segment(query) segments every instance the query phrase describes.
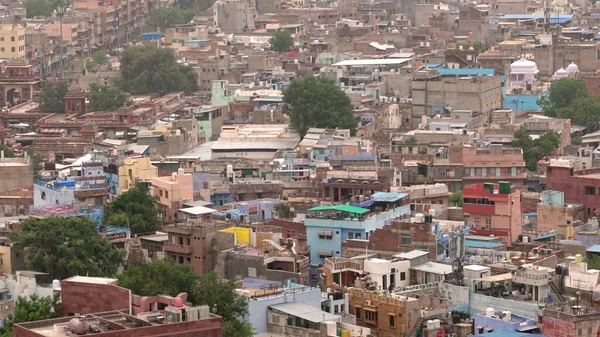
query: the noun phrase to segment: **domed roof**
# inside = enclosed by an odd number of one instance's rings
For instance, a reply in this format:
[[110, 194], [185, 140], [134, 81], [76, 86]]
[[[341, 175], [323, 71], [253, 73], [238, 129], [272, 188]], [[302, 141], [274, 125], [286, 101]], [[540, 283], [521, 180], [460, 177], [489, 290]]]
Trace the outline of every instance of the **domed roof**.
[[535, 62], [528, 60], [524, 58], [521, 58], [520, 60], [513, 62], [510, 66], [510, 73], [513, 74], [535, 74], [539, 71]]
[[568, 72], [564, 68], [560, 68], [560, 69], [556, 71], [552, 77], [554, 79], [559, 79], [564, 78], [568, 76]]
[[570, 74], [579, 72], [578, 66], [573, 62], [572, 63], [568, 65], [566, 71]]

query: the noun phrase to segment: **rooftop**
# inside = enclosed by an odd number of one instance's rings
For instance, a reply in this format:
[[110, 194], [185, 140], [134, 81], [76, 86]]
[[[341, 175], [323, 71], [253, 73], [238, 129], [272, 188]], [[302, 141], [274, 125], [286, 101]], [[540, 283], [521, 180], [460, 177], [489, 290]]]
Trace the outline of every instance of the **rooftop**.
[[358, 66], [379, 65], [400, 65], [408, 62], [412, 59], [406, 58], [392, 58], [390, 59], [366, 59], [350, 60], [346, 60], [333, 64], [333, 66]]
[[411, 267], [412, 270], [441, 275], [444, 275], [452, 273], [452, 266], [450, 265], [434, 262], [427, 262], [427, 263], [413, 267]]
[[116, 284], [118, 280], [113, 278], [92, 277], [84, 276], [74, 276], [64, 280], [66, 281], [83, 283], [96, 284], [103, 284], [105, 285]]
[[270, 306], [270, 308], [280, 311], [286, 314], [294, 316], [299, 317], [310, 322], [319, 323], [329, 321], [338, 321], [341, 319], [340, 316], [334, 315], [323, 311], [319, 308], [316, 308], [303, 303], [295, 302], [290, 302], [286, 303], [278, 304]]
[[417, 250], [411, 250], [413, 251], [402, 253], [400, 253], [393, 256], [395, 258], [399, 258], [408, 259], [408, 260], [416, 258], [430, 254], [428, 252]]

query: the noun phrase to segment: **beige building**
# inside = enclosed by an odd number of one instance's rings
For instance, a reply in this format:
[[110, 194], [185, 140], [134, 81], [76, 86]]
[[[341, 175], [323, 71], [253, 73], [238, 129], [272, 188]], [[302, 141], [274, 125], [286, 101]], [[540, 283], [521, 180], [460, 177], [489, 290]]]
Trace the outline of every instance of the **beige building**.
[[171, 176], [161, 177], [155, 177], [151, 178], [151, 185], [150, 192], [152, 196], [158, 197], [157, 206], [164, 222], [169, 223], [176, 222], [178, 210], [182, 208], [183, 203], [193, 201], [193, 176], [190, 174], [185, 174], [183, 169], [179, 169], [177, 173], [173, 173]]
[[20, 59], [24, 58], [26, 54], [25, 45], [25, 29], [21, 25], [15, 24], [2, 24], [0, 27], [0, 58], [5, 59]]
[[152, 165], [149, 158], [146, 157], [142, 158], [128, 158], [124, 160], [123, 165], [119, 167], [119, 187], [118, 194], [126, 192], [140, 183], [147, 183], [151, 181], [151, 179], [158, 176], [158, 168]]
[[456, 110], [469, 110], [473, 111], [474, 115], [483, 115], [485, 119], [489, 118], [490, 113], [502, 106], [501, 78], [498, 76], [477, 76], [473, 77], [445, 76], [441, 76], [434, 68], [415, 72], [412, 82], [412, 100], [413, 108], [412, 123], [414, 128], [417, 128], [422, 119], [423, 115], [429, 116], [442, 115], [446, 106]]

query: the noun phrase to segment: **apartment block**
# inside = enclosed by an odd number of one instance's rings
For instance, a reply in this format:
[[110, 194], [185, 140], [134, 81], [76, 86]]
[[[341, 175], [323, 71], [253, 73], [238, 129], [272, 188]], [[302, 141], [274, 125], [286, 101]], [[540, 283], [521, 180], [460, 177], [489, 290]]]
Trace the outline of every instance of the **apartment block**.
[[25, 58], [26, 53], [25, 42], [25, 29], [23, 26], [16, 24], [0, 24], [0, 58], [5, 59], [21, 59]]

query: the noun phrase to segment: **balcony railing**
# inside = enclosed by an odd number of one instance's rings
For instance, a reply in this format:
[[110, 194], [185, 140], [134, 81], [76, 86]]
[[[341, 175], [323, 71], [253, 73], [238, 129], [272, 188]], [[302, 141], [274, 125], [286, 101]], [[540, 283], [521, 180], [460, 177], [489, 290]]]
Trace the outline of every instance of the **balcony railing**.
[[192, 252], [192, 247], [189, 245], [182, 245], [170, 243], [164, 243], [164, 251], [166, 252], [170, 252], [184, 254], [191, 254]]

